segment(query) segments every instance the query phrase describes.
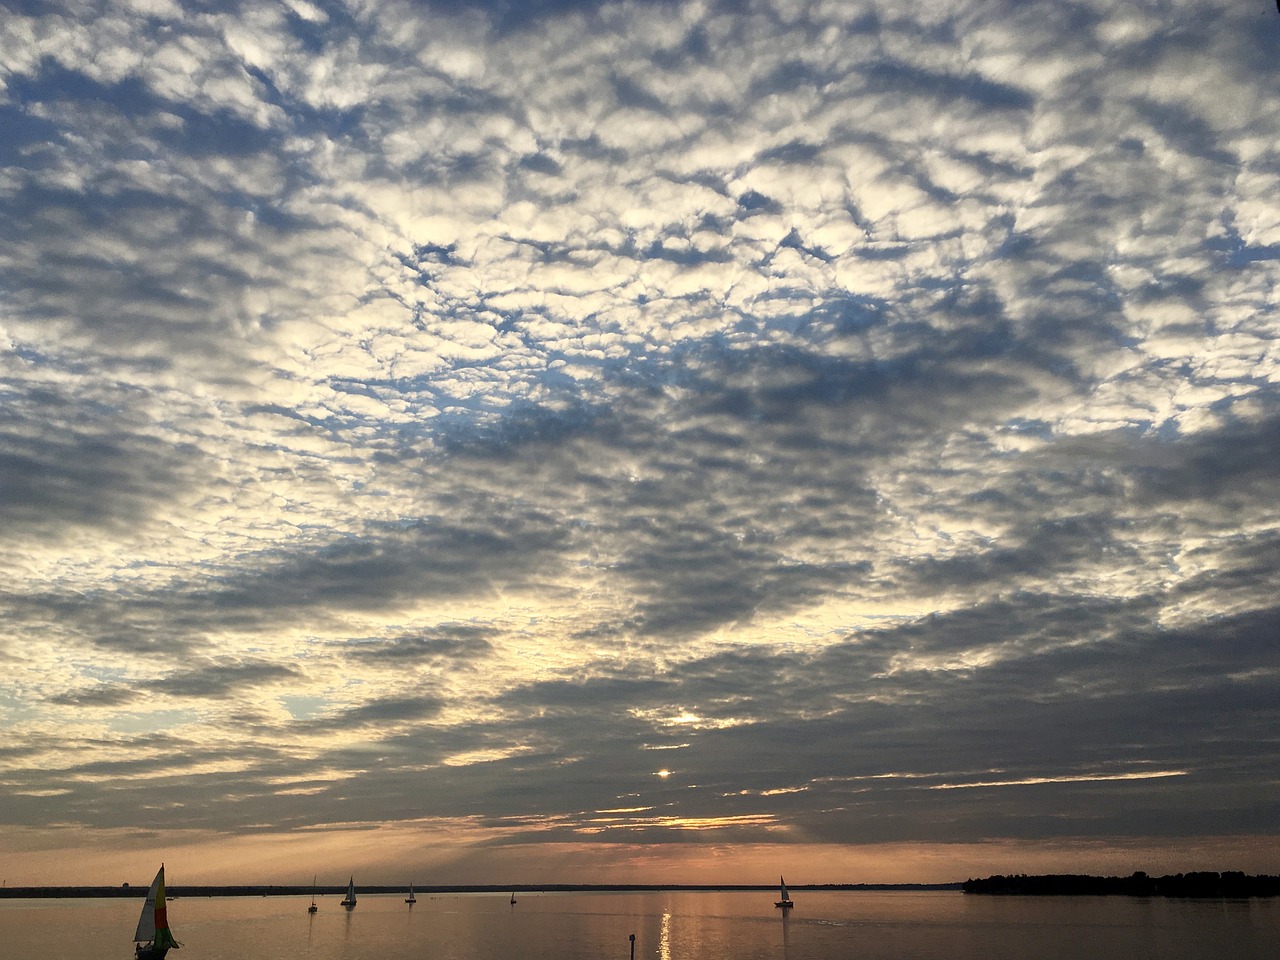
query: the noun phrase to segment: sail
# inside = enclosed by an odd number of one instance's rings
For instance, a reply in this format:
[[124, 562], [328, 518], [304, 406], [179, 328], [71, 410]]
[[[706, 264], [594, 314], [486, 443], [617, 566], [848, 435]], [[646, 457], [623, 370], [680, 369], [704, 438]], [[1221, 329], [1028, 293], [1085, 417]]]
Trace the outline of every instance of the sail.
[[134, 937], [134, 942], [151, 942], [155, 937], [156, 932], [155, 917], [156, 899], [162, 884], [162, 877], [163, 867], [160, 874], [158, 873], [149, 890], [140, 916]]
[[163, 863], [148, 891], [134, 936], [134, 942], [154, 942], [157, 947], [166, 947], [177, 948], [179, 945], [170, 932], [167, 919], [167, 909], [165, 903], [164, 868]]
[[350, 906], [355, 905], [357, 901], [353, 877], [350, 877], [346, 895], [341, 904]]
[[785, 882], [781, 876], [780, 877], [781, 900], [785, 902], [789, 900], [789, 894]]

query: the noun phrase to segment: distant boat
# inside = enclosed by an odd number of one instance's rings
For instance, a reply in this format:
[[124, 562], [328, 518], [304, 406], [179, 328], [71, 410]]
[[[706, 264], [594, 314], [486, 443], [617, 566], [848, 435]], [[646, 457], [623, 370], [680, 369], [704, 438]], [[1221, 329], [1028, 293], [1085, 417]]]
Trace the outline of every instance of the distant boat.
[[780, 900], [775, 902], [775, 906], [786, 910], [794, 907], [794, 903], [790, 898], [785, 882], [780, 875]]
[[412, 884], [409, 884], [408, 895], [404, 902], [412, 906], [416, 902], [416, 898], [414, 894]]
[[316, 885], [316, 879], [313, 874], [313, 891], [312, 900], [308, 910], [309, 913], [313, 914], [317, 912], [318, 908], [316, 902], [316, 897], [315, 893]]
[[174, 938], [168, 926], [164, 882], [164, 868], [162, 864], [148, 892], [143, 906], [134, 937], [135, 945], [135, 953], [137, 960], [163, 960], [168, 950], [180, 948], [181, 944]]
[[510, 899], [510, 905], [516, 905], [517, 901], [514, 890]]
[[349, 883], [345, 897], [339, 904], [350, 909], [354, 908], [357, 902], [353, 876], [349, 879]]

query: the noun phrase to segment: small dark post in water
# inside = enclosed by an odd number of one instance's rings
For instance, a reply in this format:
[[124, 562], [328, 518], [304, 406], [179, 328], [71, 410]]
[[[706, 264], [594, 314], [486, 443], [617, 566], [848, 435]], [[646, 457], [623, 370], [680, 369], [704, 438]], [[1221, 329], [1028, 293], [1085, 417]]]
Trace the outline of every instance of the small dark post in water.
[[630, 945], [630, 954], [631, 960], [634, 960], [634, 946], [636, 937], [634, 933], [629, 935]]

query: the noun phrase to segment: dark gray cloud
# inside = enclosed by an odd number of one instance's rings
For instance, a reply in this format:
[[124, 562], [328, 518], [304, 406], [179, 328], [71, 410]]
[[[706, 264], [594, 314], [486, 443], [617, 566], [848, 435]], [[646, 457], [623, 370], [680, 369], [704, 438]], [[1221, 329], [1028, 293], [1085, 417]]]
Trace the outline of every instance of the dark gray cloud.
[[1280, 419], [1273, 415], [1245, 422], [1227, 422], [1219, 428], [1175, 443], [1145, 444], [1131, 466], [1142, 500], [1154, 506], [1172, 502], [1228, 504], [1232, 507], [1253, 508], [1275, 497], [1280, 481], [1271, 467], [1280, 453]]
[[494, 647], [487, 637], [494, 634], [494, 630], [459, 624], [447, 624], [421, 635], [406, 635], [384, 639], [366, 640], [348, 647], [348, 655], [359, 660], [393, 663], [432, 662], [462, 663], [483, 658]]
[[379, 607], [402, 599], [441, 597], [489, 592], [496, 581], [506, 582], [532, 573], [551, 556], [564, 535], [547, 518], [534, 515], [504, 515], [499, 510], [476, 517], [477, 522], [455, 522], [443, 519], [401, 522], [370, 529], [364, 536], [345, 539], [304, 551], [291, 551], [279, 557], [266, 556], [260, 568], [235, 575], [207, 597], [216, 607], [253, 610], [320, 603], [328, 609]]
[[[120, 527], [143, 520], [160, 502], [169, 499], [174, 488], [200, 474], [202, 453], [194, 444], [155, 437], [148, 429], [166, 430], [163, 424], [151, 421], [145, 394], [122, 387], [81, 394], [52, 385], [6, 390], [4, 412], [0, 419], [0, 518], [11, 537], [27, 535], [59, 538], [66, 529]], [[35, 365], [48, 359], [37, 354], [26, 358]]]
[[371, 724], [402, 720], [417, 720], [437, 714], [443, 705], [438, 700], [430, 697], [403, 697], [401, 698], [381, 698], [344, 711], [334, 719], [331, 725], [335, 727], [344, 727], [350, 725]]
[[243, 661], [196, 664], [161, 679], [157, 687], [165, 696], [210, 699], [223, 698], [241, 689], [288, 680], [299, 676], [299, 672], [285, 665], [266, 661]]
[[125, 685], [100, 685], [62, 693], [48, 698], [50, 703], [62, 706], [87, 707], [118, 707], [140, 699], [140, 691]]

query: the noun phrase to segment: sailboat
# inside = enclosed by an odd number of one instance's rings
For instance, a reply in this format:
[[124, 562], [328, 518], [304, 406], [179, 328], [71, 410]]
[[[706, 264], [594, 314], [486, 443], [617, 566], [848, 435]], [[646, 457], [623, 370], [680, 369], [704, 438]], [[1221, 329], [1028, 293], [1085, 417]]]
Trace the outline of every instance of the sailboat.
[[794, 903], [790, 898], [784, 879], [780, 875], [780, 900], [775, 902], [775, 906], [786, 910], [794, 907]]
[[180, 948], [180, 944], [173, 936], [168, 926], [164, 882], [164, 868], [162, 864], [149, 889], [144, 903], [134, 937], [136, 960], [163, 960], [168, 950]]
[[313, 914], [318, 911], [315, 892], [316, 886], [316, 879], [313, 874], [313, 891], [312, 900], [308, 910], [309, 913]]
[[354, 908], [357, 902], [353, 876], [349, 880], [349, 884], [344, 898], [339, 904], [350, 909]]
[[510, 903], [512, 905], [514, 905], [518, 902], [515, 895], [515, 891], [513, 891], [511, 896]]
[[416, 902], [416, 898], [414, 894], [412, 884], [410, 884], [408, 891], [408, 897], [403, 901], [411, 906]]

